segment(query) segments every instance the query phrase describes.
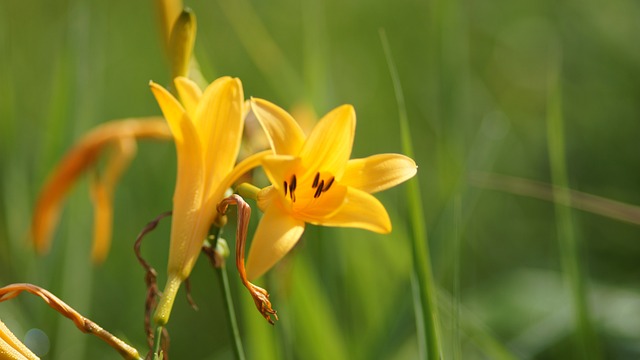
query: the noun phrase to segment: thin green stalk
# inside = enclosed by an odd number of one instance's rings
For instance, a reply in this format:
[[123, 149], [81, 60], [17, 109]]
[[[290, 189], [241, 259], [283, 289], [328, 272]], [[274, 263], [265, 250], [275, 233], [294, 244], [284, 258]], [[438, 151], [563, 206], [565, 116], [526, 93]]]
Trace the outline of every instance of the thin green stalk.
[[[218, 276], [219, 281], [222, 285], [223, 299], [225, 306], [230, 333], [230, 336], [233, 342], [233, 349], [236, 360], [244, 360], [245, 356], [236, 316], [236, 314], [230, 289], [226, 267], [226, 261], [223, 261], [219, 268], [216, 265], [216, 273]], [[222, 232], [222, 228], [217, 228], [214, 235], [213, 249], [218, 249], [218, 243]], [[226, 259], [227, 254], [222, 256]]]
[[[417, 177], [407, 182], [407, 200], [412, 228], [413, 275], [417, 286], [412, 287], [416, 304], [422, 311], [416, 311], [416, 320], [418, 328], [424, 327], [424, 338], [419, 340], [420, 349], [427, 349], [422, 354], [422, 358], [431, 359], [442, 359], [438, 315], [435, 294], [436, 296], [429, 251], [426, 226], [424, 220], [424, 214], [418, 180]], [[413, 157], [413, 150], [404, 99], [402, 90], [385, 31], [381, 28], [380, 35], [393, 84], [398, 108], [403, 152], [409, 157]]]
[[221, 267], [216, 269], [216, 272], [222, 285], [222, 289], [224, 294], [224, 301], [230, 330], [230, 334], [233, 341], [233, 348], [236, 360], [244, 360], [245, 356], [235, 313], [235, 310], [231, 296], [230, 288], [225, 263]]
[[573, 309], [577, 330], [577, 340], [581, 359], [597, 359], [601, 357], [598, 341], [588, 309], [587, 286], [582, 269], [579, 253], [579, 242], [574, 230], [571, 206], [571, 196], [569, 188], [566, 161], [562, 109], [561, 87], [559, 71], [560, 57], [555, 55], [550, 74], [547, 119], [548, 149], [552, 181], [554, 188], [553, 192], [562, 270], [570, 289]]
[[156, 360], [162, 360], [163, 356], [161, 352], [161, 344], [162, 340], [163, 326], [159, 324], [156, 328], [154, 336], [154, 341], [153, 352], [154, 356], [153, 359]]
[[460, 261], [462, 248], [461, 243], [462, 218], [461, 211], [461, 197], [459, 193], [454, 197], [453, 206], [453, 237], [452, 241], [453, 249], [453, 261], [452, 308], [451, 324], [452, 334], [452, 347], [453, 349], [451, 358], [455, 360], [462, 359], [462, 348], [460, 336], [460, 277]]

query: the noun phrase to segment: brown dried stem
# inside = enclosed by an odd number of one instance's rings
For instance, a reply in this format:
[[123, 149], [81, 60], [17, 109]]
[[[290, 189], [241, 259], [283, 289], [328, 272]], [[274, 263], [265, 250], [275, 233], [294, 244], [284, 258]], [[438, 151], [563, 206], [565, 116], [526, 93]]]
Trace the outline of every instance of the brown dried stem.
[[[171, 215], [173, 211], [168, 211], [161, 214], [146, 225], [137, 237], [134, 246], [134, 251], [137, 258], [140, 263], [145, 270], [145, 281], [147, 288], [147, 293], [145, 303], [145, 309], [144, 326], [149, 349], [153, 349], [155, 333], [151, 325], [151, 314], [157, 305], [157, 301], [161, 294], [157, 285], [157, 272], [142, 256], [140, 250], [144, 236], [156, 228], [160, 220]], [[162, 335], [162, 347], [164, 354], [164, 360], [168, 359], [167, 351], [169, 346], [169, 339], [167, 330], [163, 328]], [[150, 351], [146, 358], [150, 358], [152, 351]]]
[[86, 318], [47, 290], [32, 284], [24, 283], [13, 284], [0, 288], [0, 302], [14, 298], [24, 291], [28, 292], [41, 298], [52, 308], [64, 316], [72, 320], [78, 329], [82, 332], [92, 334], [100, 338], [117, 351], [126, 359], [140, 359], [138, 351], [123, 341], [102, 328], [92, 321]]
[[245, 202], [241, 196], [234, 194], [222, 200], [218, 205], [217, 209], [220, 214], [225, 214], [229, 205], [237, 205], [237, 223], [236, 246], [236, 265], [242, 282], [249, 291], [257, 308], [266, 320], [273, 325], [274, 323], [270, 315], [274, 316], [275, 320], [278, 320], [277, 313], [271, 306], [268, 292], [264, 289], [257, 286], [249, 282], [246, 274], [244, 257], [246, 240], [251, 212], [250, 206]]

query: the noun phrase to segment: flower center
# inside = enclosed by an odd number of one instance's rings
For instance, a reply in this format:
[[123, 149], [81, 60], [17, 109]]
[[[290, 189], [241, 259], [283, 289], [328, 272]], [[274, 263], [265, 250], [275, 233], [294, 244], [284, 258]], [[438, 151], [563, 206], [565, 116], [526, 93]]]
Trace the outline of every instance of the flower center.
[[[335, 181], [335, 177], [330, 174], [323, 177], [320, 172], [316, 172], [316, 173], [311, 184], [307, 184], [308, 188], [302, 188], [305, 194], [313, 193], [313, 198], [316, 199], [320, 198], [321, 196], [331, 188]], [[298, 179], [295, 173], [294, 173], [288, 182], [285, 180], [283, 185], [285, 198], [288, 196], [291, 200], [291, 201], [295, 203], [297, 199], [296, 195], [296, 191], [298, 188]]]

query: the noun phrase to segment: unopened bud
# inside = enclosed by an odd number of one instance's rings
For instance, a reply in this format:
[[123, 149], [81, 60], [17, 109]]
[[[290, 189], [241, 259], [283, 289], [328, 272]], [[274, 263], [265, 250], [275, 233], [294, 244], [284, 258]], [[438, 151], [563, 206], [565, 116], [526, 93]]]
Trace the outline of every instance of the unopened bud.
[[172, 77], [184, 76], [188, 76], [189, 65], [194, 46], [197, 28], [196, 17], [191, 9], [185, 8], [177, 18], [173, 26], [169, 42], [169, 52], [172, 70]]

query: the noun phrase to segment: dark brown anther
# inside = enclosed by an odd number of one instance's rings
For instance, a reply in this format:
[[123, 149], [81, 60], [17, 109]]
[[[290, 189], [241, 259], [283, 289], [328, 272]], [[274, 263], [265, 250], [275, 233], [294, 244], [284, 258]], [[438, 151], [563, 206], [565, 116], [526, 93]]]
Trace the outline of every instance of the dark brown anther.
[[332, 176], [328, 182], [326, 187], [323, 187], [323, 188], [322, 192], [326, 192], [331, 187], [334, 182], [335, 178], [333, 177]]
[[[290, 197], [294, 203], [296, 200], [295, 193], [294, 193], [297, 186], [297, 179], [295, 174], [294, 174], [291, 179], [291, 184], [289, 185], [289, 189]], [[286, 196], [286, 193], [285, 194]]]
[[313, 189], [314, 187], [314, 189], [318, 186], [319, 180], [320, 175], [319, 172], [317, 172], [314, 179], [312, 186]]
[[314, 195], [314, 198], [318, 198], [321, 194], [323, 191], [324, 184], [324, 180], [322, 180], [318, 186]]
[[288, 186], [287, 182], [285, 180], [284, 183], [284, 193], [285, 197], [287, 196]]

